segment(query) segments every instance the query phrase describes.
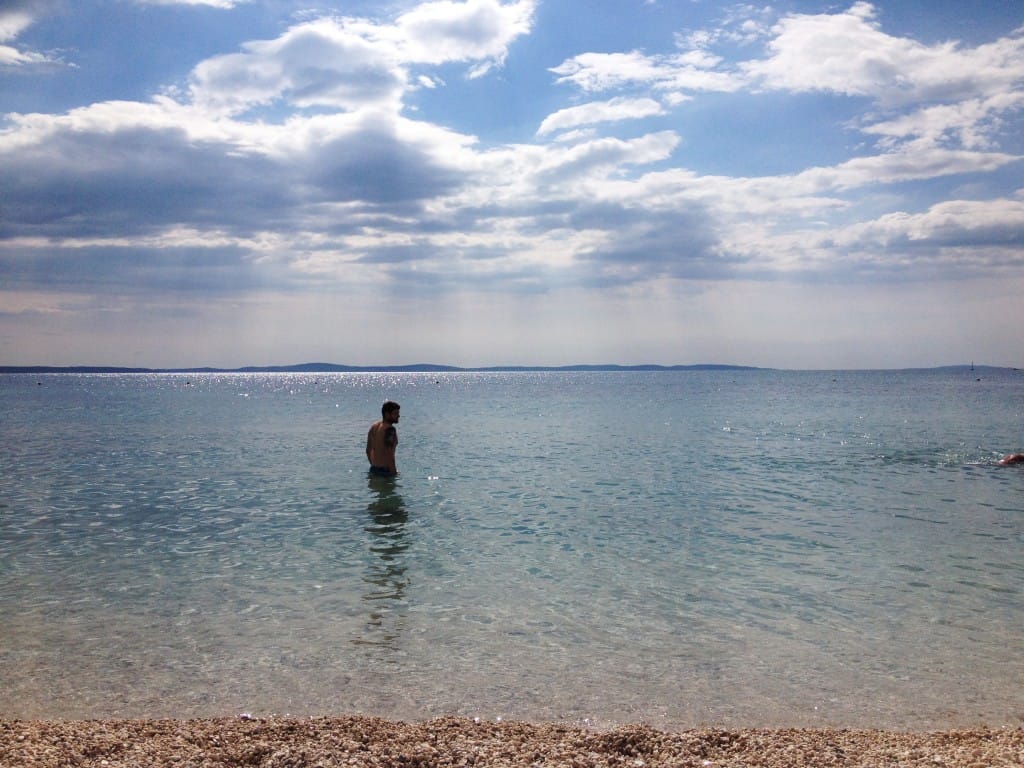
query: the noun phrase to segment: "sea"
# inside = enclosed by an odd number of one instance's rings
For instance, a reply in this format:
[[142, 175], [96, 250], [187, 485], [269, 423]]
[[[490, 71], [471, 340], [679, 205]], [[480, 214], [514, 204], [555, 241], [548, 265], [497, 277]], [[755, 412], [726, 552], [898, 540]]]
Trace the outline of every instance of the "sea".
[[[1019, 726], [1024, 720], [1024, 466], [999, 466], [1000, 455], [1024, 450], [1024, 373], [1009, 368], [902, 371], [801, 371], [739, 370], [356, 373], [24, 374], [0, 376], [0, 718], [126, 718], [360, 714], [419, 721], [441, 716], [558, 722], [602, 727], [642, 721], [654, 727], [874, 727], [920, 730], [985, 724]], [[401, 403], [397, 479], [368, 477], [364, 436], [386, 398]]]

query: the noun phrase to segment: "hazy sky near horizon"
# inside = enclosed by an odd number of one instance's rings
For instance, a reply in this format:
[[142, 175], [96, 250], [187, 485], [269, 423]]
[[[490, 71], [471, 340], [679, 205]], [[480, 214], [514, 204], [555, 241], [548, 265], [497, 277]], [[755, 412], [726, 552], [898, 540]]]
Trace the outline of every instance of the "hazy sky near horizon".
[[965, 363], [1024, 364], [1024, 3], [1013, 0], [734, 3], [697, 0], [467, 0], [309, 3], [286, 0], [0, 0], [0, 365], [236, 366], [320, 361], [363, 365], [432, 362], [460, 365], [610, 363], [724, 363], [789, 368], [880, 368]]

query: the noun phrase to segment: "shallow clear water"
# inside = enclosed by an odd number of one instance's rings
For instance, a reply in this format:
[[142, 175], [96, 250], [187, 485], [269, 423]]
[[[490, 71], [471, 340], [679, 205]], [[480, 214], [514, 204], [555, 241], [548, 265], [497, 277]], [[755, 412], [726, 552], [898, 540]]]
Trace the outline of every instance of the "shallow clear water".
[[[614, 723], [641, 720], [664, 728], [700, 724], [937, 727], [976, 723], [1019, 723], [1024, 714], [1024, 467], [996, 467], [1000, 454], [1024, 449], [1024, 373], [840, 372], [728, 372], [0, 376], [0, 717], [207, 716], [244, 712], [310, 714], [362, 712], [416, 720], [441, 714]], [[366, 430], [387, 396], [402, 402], [398, 480], [369, 479], [363, 452]]]

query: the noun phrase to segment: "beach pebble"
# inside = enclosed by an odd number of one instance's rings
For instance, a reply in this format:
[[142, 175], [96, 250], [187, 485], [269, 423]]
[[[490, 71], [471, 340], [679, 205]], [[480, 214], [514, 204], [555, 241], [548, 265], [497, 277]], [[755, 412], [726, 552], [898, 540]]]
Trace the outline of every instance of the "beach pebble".
[[927, 766], [1018, 768], [1024, 764], [1024, 728], [974, 728], [965, 730], [912, 733], [879, 730], [815, 729], [699, 729], [665, 732], [642, 725], [628, 725], [603, 731], [552, 723], [494, 722], [448, 717], [413, 724], [363, 716], [302, 718], [258, 717], [246, 713], [230, 718], [203, 720], [113, 720], [57, 721], [0, 720], [0, 765], [37, 768], [61, 765], [94, 765], [108, 768], [252, 765], [267, 768], [287, 766], [426, 766], [433, 768], [561, 765], [594, 768], [659, 768], [671, 766], [732, 766], [748, 768], [878, 768], [920, 768]]

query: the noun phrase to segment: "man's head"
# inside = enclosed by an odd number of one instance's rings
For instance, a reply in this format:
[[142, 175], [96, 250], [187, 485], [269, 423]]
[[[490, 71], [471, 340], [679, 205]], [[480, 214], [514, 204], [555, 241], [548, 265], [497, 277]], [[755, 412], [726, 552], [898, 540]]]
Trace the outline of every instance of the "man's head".
[[382, 418], [387, 421], [394, 423], [399, 420], [400, 412], [400, 406], [398, 403], [388, 400], [383, 403], [382, 408]]

